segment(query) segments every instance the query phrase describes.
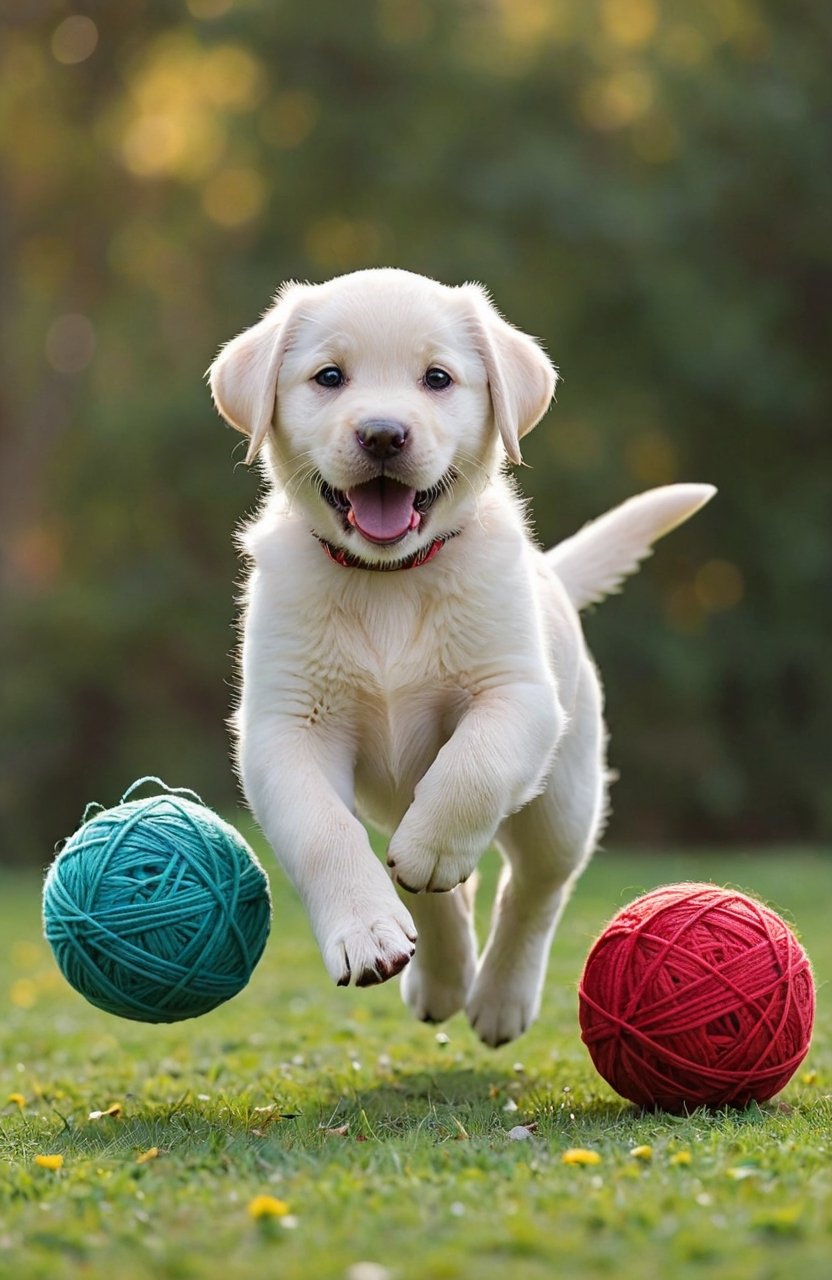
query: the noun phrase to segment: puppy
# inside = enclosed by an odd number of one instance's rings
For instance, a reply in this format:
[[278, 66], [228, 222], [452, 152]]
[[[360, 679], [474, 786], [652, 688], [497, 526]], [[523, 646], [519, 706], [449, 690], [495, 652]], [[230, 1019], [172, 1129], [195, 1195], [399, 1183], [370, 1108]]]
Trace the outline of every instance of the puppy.
[[[214, 402], [226, 421], [249, 437], [248, 461], [262, 454], [269, 487], [265, 503], [241, 539], [253, 565], [246, 592], [241, 699], [235, 722], [241, 779], [253, 812], [303, 901], [329, 973], [339, 985], [381, 983], [402, 971], [405, 1002], [421, 1020], [442, 1021], [463, 1008], [482, 1041], [494, 1047], [520, 1036], [537, 1014], [550, 944], [570, 887], [593, 851], [605, 815], [605, 740], [600, 683], [583, 639], [577, 611], [619, 587], [659, 537], [693, 514], [715, 492], [710, 485], [672, 485], [632, 499], [545, 554], [532, 542], [505, 463], [520, 463], [520, 440], [543, 416], [553, 396], [557, 373], [537, 342], [506, 323], [477, 284], [451, 288], [403, 270], [377, 269], [348, 274], [321, 285], [287, 284], [260, 322], [225, 345], [209, 372]], [[482, 854], [495, 841], [505, 861], [487, 944], [479, 958], [472, 924], [473, 874]], [[375, 857], [359, 816], [389, 835], [387, 868]]]

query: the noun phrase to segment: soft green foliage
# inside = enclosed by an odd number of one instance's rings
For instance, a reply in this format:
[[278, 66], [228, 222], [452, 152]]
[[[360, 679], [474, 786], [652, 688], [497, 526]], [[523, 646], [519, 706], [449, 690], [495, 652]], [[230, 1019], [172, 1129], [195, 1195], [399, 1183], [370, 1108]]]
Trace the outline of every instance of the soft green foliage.
[[15, 377], [0, 388], [7, 423], [0, 460], [3, 542], [2, 716], [6, 737], [0, 772], [3, 856], [37, 860], [73, 828], [88, 798], [111, 803], [133, 777], [151, 771], [196, 788], [217, 804], [233, 802], [223, 719], [232, 696], [233, 525], [255, 503], [256, 477], [242, 469], [236, 437], [215, 419], [201, 377], [220, 343], [258, 316], [279, 281], [389, 262], [454, 281], [483, 279], [511, 320], [542, 337], [564, 375], [555, 410], [529, 441], [524, 482], [542, 539], [552, 541], [637, 489], [677, 478], [717, 482], [721, 496], [692, 526], [674, 535], [635, 583], [587, 623], [608, 684], [614, 762], [628, 780], [616, 796], [617, 839], [816, 839], [830, 824], [832, 793], [824, 752], [832, 709], [826, 669], [830, 619], [828, 516], [828, 306], [830, 279], [829, 6], [821, 0], [551, 0], [315, 0], [310, 4], [217, 0], [129, 0], [93, 7], [97, 45], [62, 5], [6, 5], [0, 47], [0, 117], [6, 160], [0, 325]]
[[[0, 1104], [13, 1095], [0, 1119], [0, 1273], [22, 1280], [75, 1278], [134, 1280], [254, 1280], [270, 1273], [297, 1280], [345, 1280], [357, 1262], [375, 1262], [395, 1280], [550, 1276], [559, 1273], [637, 1280], [701, 1276], [724, 1280], [821, 1280], [832, 1248], [832, 1024], [828, 994], [832, 955], [826, 905], [828, 864], [821, 858], [782, 849], [776, 857], [680, 855], [659, 860], [603, 852], [576, 889], [556, 942], [541, 1022], [522, 1040], [495, 1053], [481, 1046], [460, 1017], [440, 1031], [411, 1021], [393, 983], [373, 990], [335, 989], [325, 975], [299, 905], [278, 880], [273, 940], [251, 984], [239, 998], [197, 1022], [154, 1028], [115, 1020], [85, 1005], [59, 978], [38, 930], [38, 884], [29, 875], [3, 875], [0, 989], [9, 992], [11, 1009], [1, 1036]], [[782, 1097], [766, 1107], [682, 1118], [640, 1113], [616, 1099], [594, 1073], [578, 1038], [575, 987], [587, 946], [611, 913], [638, 892], [693, 873], [760, 893], [795, 924], [814, 962], [819, 988], [818, 1022], [811, 1056]], [[260, 1194], [281, 1200], [289, 1216], [253, 1220], [248, 1205]], [[583, 1166], [562, 1163], [570, 1147], [597, 1152], [601, 1163]], [[64, 1156], [57, 1173], [34, 1163], [41, 1154]], [[87, 1118], [120, 1103], [121, 1117]], [[519, 1124], [532, 1129], [522, 1142], [508, 1135]], [[493, 887], [493, 865], [485, 874], [484, 903]], [[650, 1145], [652, 1159], [636, 1159], [631, 1150]]]

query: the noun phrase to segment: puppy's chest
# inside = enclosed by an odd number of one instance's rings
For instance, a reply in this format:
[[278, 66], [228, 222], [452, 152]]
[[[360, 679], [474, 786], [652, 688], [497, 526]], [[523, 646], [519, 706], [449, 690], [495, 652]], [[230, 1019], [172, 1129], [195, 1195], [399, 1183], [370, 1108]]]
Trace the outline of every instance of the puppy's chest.
[[354, 745], [357, 788], [362, 807], [370, 807], [378, 821], [385, 821], [386, 811], [401, 808], [400, 795], [409, 803], [413, 787], [429, 766], [469, 703], [472, 659], [464, 617], [416, 598], [399, 599], [392, 608], [367, 605], [329, 616], [317, 646], [308, 655], [309, 688], [320, 708], [320, 729], [325, 732], [327, 723], [350, 734]]

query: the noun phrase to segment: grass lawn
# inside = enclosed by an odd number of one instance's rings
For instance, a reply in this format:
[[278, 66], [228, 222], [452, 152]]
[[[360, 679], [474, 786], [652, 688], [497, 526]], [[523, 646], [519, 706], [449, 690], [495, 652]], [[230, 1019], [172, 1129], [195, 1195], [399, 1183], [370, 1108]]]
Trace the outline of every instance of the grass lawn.
[[[117, 1020], [86, 1005], [60, 978], [40, 934], [38, 877], [0, 874], [0, 987], [8, 1002], [0, 1046], [0, 1277], [45, 1277], [260, 1280], [264, 1276], [366, 1280], [469, 1277], [615, 1276], [617, 1280], [699, 1277], [820, 1280], [832, 1273], [832, 919], [830, 858], [785, 849], [777, 853], [639, 856], [601, 852], [573, 896], [554, 947], [542, 1019], [523, 1039], [494, 1053], [481, 1046], [460, 1016], [440, 1030], [413, 1022], [400, 1001], [397, 983], [362, 991], [334, 988], [325, 974], [301, 909], [279, 874], [274, 873], [275, 921], [268, 950], [250, 986], [232, 1003], [198, 1021], [157, 1027]], [[813, 1050], [786, 1093], [767, 1107], [679, 1118], [641, 1113], [617, 1099], [594, 1073], [577, 1030], [575, 986], [589, 943], [611, 913], [640, 890], [683, 878], [712, 879], [756, 892], [795, 922], [814, 963], [820, 1000]], [[565, 1165], [563, 1151], [576, 1147], [595, 1151], [599, 1164]], [[250, 1203], [260, 1195], [284, 1216], [252, 1217]], [[37, 1155], [62, 1155], [57, 1172], [35, 1164]], [[526, 1141], [510, 1138], [512, 1127], [536, 1124]], [[639, 1144], [653, 1148], [650, 1160], [629, 1154]], [[118, 1103], [119, 1116], [88, 1117]]]

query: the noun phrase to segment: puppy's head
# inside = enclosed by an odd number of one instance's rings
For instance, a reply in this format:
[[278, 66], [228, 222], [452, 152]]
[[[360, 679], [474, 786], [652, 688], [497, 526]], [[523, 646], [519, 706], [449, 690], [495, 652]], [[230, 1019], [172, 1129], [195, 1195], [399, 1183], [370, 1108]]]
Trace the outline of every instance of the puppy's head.
[[462, 527], [504, 454], [513, 462], [520, 462], [519, 441], [542, 417], [554, 392], [557, 373], [536, 342], [505, 322], [477, 284], [451, 288], [403, 270], [379, 269], [353, 273], [320, 285], [288, 284], [261, 321], [225, 346], [209, 372], [216, 407], [231, 425], [249, 436], [249, 462], [266, 444], [274, 479], [301, 508], [315, 534], [371, 562], [386, 563], [421, 550], [439, 534]]

